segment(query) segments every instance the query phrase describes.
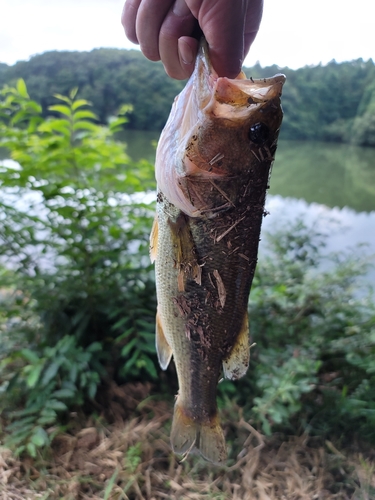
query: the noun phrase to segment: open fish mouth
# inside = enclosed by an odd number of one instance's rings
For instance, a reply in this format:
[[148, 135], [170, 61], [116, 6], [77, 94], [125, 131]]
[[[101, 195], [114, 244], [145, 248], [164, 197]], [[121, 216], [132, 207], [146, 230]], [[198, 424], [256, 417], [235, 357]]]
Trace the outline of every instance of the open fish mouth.
[[226, 77], [219, 77], [215, 71], [209, 59], [207, 43], [204, 40], [201, 45], [201, 55], [198, 59], [195, 71], [197, 74], [197, 94], [200, 100], [200, 107], [202, 112], [211, 113], [218, 117], [233, 118], [233, 119], [248, 116], [250, 112], [266, 102], [281, 96], [282, 87], [286, 79], [284, 74], [277, 74], [273, 77], [260, 79], [247, 79], [243, 71], [234, 79], [230, 79]]

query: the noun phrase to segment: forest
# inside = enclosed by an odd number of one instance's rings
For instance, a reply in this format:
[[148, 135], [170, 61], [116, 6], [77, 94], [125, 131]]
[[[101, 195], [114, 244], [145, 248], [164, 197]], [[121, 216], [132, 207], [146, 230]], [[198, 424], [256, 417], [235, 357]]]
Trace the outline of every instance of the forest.
[[[12, 66], [0, 63], [0, 88], [6, 84], [13, 85], [20, 77], [25, 80], [31, 97], [42, 105], [44, 117], [48, 108], [54, 101], [53, 94], [68, 94], [72, 88], [78, 86], [80, 97], [92, 103], [93, 109], [101, 124], [107, 123], [110, 118], [117, 115], [122, 105], [127, 104], [133, 107], [126, 126], [138, 130], [162, 130], [175, 95], [182, 89], [184, 82], [171, 79], [165, 74], [162, 64], [148, 61], [138, 50], [96, 49], [89, 52], [47, 52], [33, 57], [28, 61], [20, 61]], [[288, 77], [283, 93], [284, 118], [281, 137], [285, 139], [333, 141], [375, 147], [375, 66], [373, 60], [365, 61], [360, 59], [339, 64], [334, 61], [324, 66], [308, 66], [294, 70], [277, 66], [244, 68], [248, 77], [258, 78], [271, 76], [276, 73], [283, 73]]]

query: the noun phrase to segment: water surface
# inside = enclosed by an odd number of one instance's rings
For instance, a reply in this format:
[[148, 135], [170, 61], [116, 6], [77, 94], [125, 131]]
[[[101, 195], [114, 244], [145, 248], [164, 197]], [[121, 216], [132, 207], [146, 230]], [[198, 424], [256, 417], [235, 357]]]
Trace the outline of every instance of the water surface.
[[[315, 142], [280, 140], [272, 173], [269, 192], [267, 197], [266, 208], [271, 214], [264, 219], [263, 231], [271, 231], [285, 223], [292, 223], [295, 219], [300, 218], [327, 234], [327, 251], [346, 251], [360, 244], [365, 244], [361, 252], [368, 255], [375, 254], [375, 149], [359, 147], [342, 144]], [[121, 137], [128, 145], [128, 153], [135, 160], [145, 158], [153, 163], [155, 155], [155, 143], [159, 137], [157, 133], [150, 132], [128, 131]], [[375, 284], [375, 268], [368, 275], [369, 282]], [[260, 252], [265, 243], [261, 242]]]

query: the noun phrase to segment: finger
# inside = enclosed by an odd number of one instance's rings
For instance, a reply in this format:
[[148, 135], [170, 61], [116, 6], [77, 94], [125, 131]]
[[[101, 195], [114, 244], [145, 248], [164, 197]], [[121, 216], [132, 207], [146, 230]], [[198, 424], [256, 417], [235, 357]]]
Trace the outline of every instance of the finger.
[[240, 72], [244, 57], [246, 51], [249, 47], [252, 40], [249, 35], [246, 39], [246, 44], [249, 46], [245, 46], [245, 30], [255, 34], [260, 24], [262, 5], [262, 0], [248, 0], [248, 2], [229, 2], [226, 0], [216, 0], [215, 3], [205, 0], [200, 10], [198, 20], [208, 42], [210, 57], [212, 64], [219, 76], [226, 76], [234, 79]]
[[185, 79], [192, 73], [194, 66], [195, 59], [198, 48], [198, 41], [191, 36], [194, 32], [197, 22], [184, 0], [177, 0], [165, 18], [160, 30], [159, 39], [159, 53], [167, 73], [172, 77], [178, 79]]
[[159, 32], [166, 16], [174, 0], [142, 0], [137, 13], [136, 22], [136, 34], [142, 51], [145, 56], [152, 61], [156, 61], [160, 60], [159, 43]]
[[[181, 67], [181, 75], [184, 75], [182, 79], [190, 77], [193, 71], [195, 66], [195, 62], [197, 55], [199, 47], [199, 42], [196, 38], [188, 37], [181, 37], [178, 41], [178, 49]], [[178, 78], [177, 75], [173, 77]]]
[[136, 20], [137, 14], [141, 0], [127, 0], [124, 5], [121, 18], [121, 22], [124, 28], [126, 37], [132, 42], [137, 44], [139, 43], [137, 38], [136, 31]]
[[226, 76], [234, 79], [240, 71], [243, 54], [244, 44], [243, 38], [245, 18], [244, 1], [229, 2], [226, 0], [218, 0], [214, 3], [204, 2], [200, 11], [198, 21], [203, 31], [208, 44], [211, 63], [219, 76]]
[[244, 59], [248, 53], [251, 46], [258, 32], [262, 17], [263, 11], [263, 0], [250, 1], [250, 5], [247, 11], [245, 23], [244, 49]]

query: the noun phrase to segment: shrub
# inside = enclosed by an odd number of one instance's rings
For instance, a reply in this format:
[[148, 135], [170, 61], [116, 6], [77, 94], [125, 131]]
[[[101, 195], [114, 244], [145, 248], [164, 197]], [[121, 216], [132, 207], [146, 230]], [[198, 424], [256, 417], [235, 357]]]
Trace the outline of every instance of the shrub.
[[[148, 237], [154, 210], [152, 205], [143, 202], [147, 189], [154, 189], [153, 166], [144, 161], [133, 163], [126, 154], [123, 144], [117, 143], [112, 136], [127, 119], [122, 115], [107, 127], [95, 124], [96, 117], [88, 107], [89, 102], [77, 98], [76, 88], [67, 96], [56, 95], [58, 104], [51, 106], [48, 119], [41, 119], [41, 107], [29, 98], [25, 84], [21, 79], [15, 88], [6, 87], [1, 93], [0, 108], [0, 146], [9, 150], [12, 161], [0, 162], [0, 252], [3, 269], [0, 275], [0, 284], [2, 309], [0, 330], [4, 345], [1, 364], [2, 398], [8, 405], [4, 415], [13, 422], [7, 429], [13, 433], [10, 442], [34, 455], [37, 447], [47, 444], [50, 437], [43, 429], [43, 425], [56, 423], [60, 414], [94, 396], [99, 382], [107, 374], [105, 367], [110, 367], [111, 376], [123, 379], [156, 378], [154, 338], [155, 292], [148, 255]], [[15, 404], [20, 404], [22, 409], [13, 412]]]
[[291, 425], [307, 431], [324, 435], [357, 436], [375, 441], [375, 367], [375, 307], [372, 292], [361, 286], [360, 278], [367, 272], [370, 261], [366, 256], [360, 257], [360, 249], [354, 249], [352, 253], [328, 255], [324, 253], [325, 235], [298, 220], [287, 228], [283, 227], [268, 236], [267, 254], [262, 256], [258, 265], [249, 301], [250, 329], [252, 338], [256, 345], [252, 350], [252, 362], [247, 376], [235, 385], [225, 381], [220, 390], [222, 395], [228, 394], [244, 406], [247, 416], [260, 425], [267, 435], [274, 429], [286, 429]]

